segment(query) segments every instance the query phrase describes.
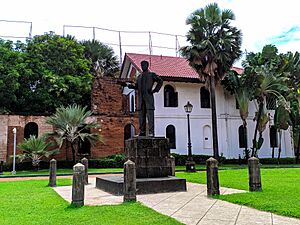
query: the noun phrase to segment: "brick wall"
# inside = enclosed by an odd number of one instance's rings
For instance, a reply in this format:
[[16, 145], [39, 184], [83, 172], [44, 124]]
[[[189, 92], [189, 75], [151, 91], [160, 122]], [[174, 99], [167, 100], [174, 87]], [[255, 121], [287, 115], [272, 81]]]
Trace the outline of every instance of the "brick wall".
[[[95, 146], [91, 148], [91, 153], [90, 158], [97, 158], [124, 152], [124, 129], [127, 124], [132, 124], [136, 129], [137, 134], [138, 122], [137, 113], [130, 114], [128, 109], [129, 105], [126, 96], [122, 95], [122, 87], [118, 84], [116, 79], [108, 78], [99, 78], [94, 80], [93, 84], [92, 99], [92, 110], [94, 115], [92, 119], [94, 119], [99, 123], [101, 128], [91, 131], [100, 133], [103, 138], [103, 142], [99, 142]], [[46, 117], [44, 116], [32, 116], [10, 115], [0, 115], [0, 160], [11, 162], [13, 158], [9, 157], [13, 154], [13, 134], [12, 129], [16, 127], [17, 129], [17, 144], [24, 140], [24, 128], [27, 123], [34, 122], [38, 125], [39, 135], [53, 131], [53, 127], [45, 123]], [[54, 157], [59, 160], [72, 160], [72, 156], [71, 149], [66, 150], [64, 146], [60, 152], [61, 153]]]
[[128, 100], [122, 93], [122, 89], [121, 85], [117, 84], [117, 80], [109, 78], [99, 78], [94, 81], [93, 87], [92, 98], [92, 104], [93, 112], [96, 117], [99, 124], [101, 124], [100, 133], [103, 139], [103, 142], [99, 142], [96, 146], [91, 149], [91, 158], [97, 158], [114, 154], [124, 152], [124, 129], [127, 124], [132, 124], [136, 129], [137, 134], [138, 122], [137, 113], [131, 114], [129, 112], [129, 108]]

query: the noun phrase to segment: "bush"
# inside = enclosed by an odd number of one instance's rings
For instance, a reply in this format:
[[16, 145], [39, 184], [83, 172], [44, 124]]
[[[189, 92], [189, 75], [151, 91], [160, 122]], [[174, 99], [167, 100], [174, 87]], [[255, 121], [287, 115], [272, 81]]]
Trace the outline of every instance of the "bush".
[[[187, 155], [182, 155], [175, 153], [171, 153], [171, 154], [175, 159], [175, 165], [182, 166], [184, 166], [186, 162], [187, 158]], [[208, 159], [213, 156], [205, 155], [192, 155], [193, 159], [194, 160], [196, 164], [205, 164], [207, 159]], [[226, 159], [225, 158], [221, 156], [220, 158], [220, 162], [222, 162]]]

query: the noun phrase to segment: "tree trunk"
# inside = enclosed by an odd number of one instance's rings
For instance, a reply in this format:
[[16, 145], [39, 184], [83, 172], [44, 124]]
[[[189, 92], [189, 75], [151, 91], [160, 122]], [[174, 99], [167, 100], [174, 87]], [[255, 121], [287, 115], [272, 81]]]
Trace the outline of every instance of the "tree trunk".
[[300, 163], [299, 162], [299, 158], [300, 148], [300, 131], [298, 128], [298, 141], [297, 145], [296, 160], [296, 164]]
[[247, 162], [249, 158], [248, 146], [247, 137], [247, 126], [246, 121], [243, 121], [244, 136], [245, 146], [245, 156]]
[[74, 153], [76, 153], [75, 149], [75, 145], [74, 147], [75, 143], [71, 143], [72, 155], [73, 163], [75, 166], [76, 160], [76, 154]]
[[281, 145], [282, 135], [282, 131], [280, 128], [279, 135], [279, 144], [278, 153], [278, 157], [277, 161], [278, 159], [278, 163], [279, 165], [279, 161], [281, 156]]
[[212, 121], [212, 128], [213, 144], [213, 148], [214, 158], [218, 160], [219, 162], [219, 157], [218, 142], [217, 125], [216, 105], [215, 92], [215, 85], [216, 87], [215, 81], [215, 77], [213, 76], [211, 76], [209, 77], [210, 81], [210, 93], [211, 103]]
[[274, 156], [275, 147], [272, 147], [272, 158], [273, 160]]
[[264, 100], [260, 101], [259, 105], [259, 109], [256, 120], [257, 120], [256, 126], [255, 128], [254, 135], [252, 143], [253, 147], [252, 145], [252, 152], [251, 156], [254, 157], [256, 153], [257, 137], [258, 128], [261, 116], [263, 109], [263, 101]]

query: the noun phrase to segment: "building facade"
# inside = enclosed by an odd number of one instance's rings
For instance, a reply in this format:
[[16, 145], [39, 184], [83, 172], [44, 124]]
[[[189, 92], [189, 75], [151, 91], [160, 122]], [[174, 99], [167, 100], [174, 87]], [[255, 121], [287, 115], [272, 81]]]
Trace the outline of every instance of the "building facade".
[[[124, 61], [121, 74], [121, 78], [133, 79], [141, 72], [140, 63], [143, 59], [150, 62], [150, 71], [155, 72], [163, 78], [164, 82], [163, 86], [159, 93], [155, 94], [155, 132], [156, 136], [164, 136], [169, 138], [171, 147], [171, 152], [182, 154], [187, 154], [187, 115], [184, 108], [188, 101], [193, 105], [193, 109], [190, 114], [191, 136], [192, 150], [193, 154], [213, 155], [210, 98], [210, 94], [204, 83], [199, 79], [195, 71], [190, 67], [185, 59], [177, 57], [151, 56], [140, 54], [132, 54], [130, 53], [125, 55]], [[239, 110], [236, 103], [235, 97], [230, 95], [219, 83], [216, 89], [217, 121], [218, 131], [219, 153], [228, 158], [235, 158], [242, 157], [245, 145], [243, 129], [241, 129], [243, 124], [239, 114]], [[271, 132], [275, 129], [272, 127], [274, 111], [269, 107], [270, 120], [265, 131], [263, 133], [264, 142], [259, 152], [259, 157], [268, 158], [272, 157], [272, 148], [274, 147], [276, 157], [278, 150], [279, 141], [277, 132]], [[255, 115], [256, 109], [255, 103], [251, 101], [249, 107], [249, 115], [247, 121], [247, 140], [248, 148], [252, 147], [252, 142], [255, 126], [253, 119]], [[293, 157], [294, 153], [290, 129], [282, 132], [282, 157]], [[132, 95], [135, 93], [125, 89], [123, 93]], [[241, 74], [242, 70], [238, 68], [231, 68]], [[135, 105], [132, 100], [130, 105]], [[128, 99], [135, 99], [133, 96]]]

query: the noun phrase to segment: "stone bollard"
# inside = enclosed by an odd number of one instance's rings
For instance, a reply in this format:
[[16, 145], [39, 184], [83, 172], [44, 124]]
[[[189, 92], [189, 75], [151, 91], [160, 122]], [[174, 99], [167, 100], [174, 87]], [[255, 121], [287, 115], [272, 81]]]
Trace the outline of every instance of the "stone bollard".
[[171, 171], [171, 176], [175, 176], [175, 168], [176, 170], [175, 163], [175, 157], [171, 156], [170, 157]]
[[0, 175], [4, 173], [3, 172], [4, 162], [2, 161], [0, 161]]
[[259, 159], [256, 158], [256, 157], [252, 157], [248, 159], [248, 165], [249, 183], [249, 191], [261, 191], [262, 189], [261, 181], [260, 170]]
[[124, 192], [124, 196], [123, 200], [124, 202], [131, 201], [136, 201], [136, 174], [135, 163], [130, 160], [127, 160], [124, 164], [124, 188], [123, 186]]
[[88, 159], [84, 158], [81, 160], [81, 162], [85, 167], [85, 183], [87, 186], [88, 182]]
[[50, 159], [49, 175], [49, 186], [51, 187], [55, 187], [56, 185], [56, 177], [57, 165], [57, 161], [54, 159], [52, 159], [51, 161]]
[[211, 157], [207, 160], [206, 161], [206, 167], [207, 185], [207, 195], [211, 196], [212, 195], [219, 195], [220, 193], [219, 188], [218, 169], [218, 161], [212, 157]]
[[80, 163], [77, 163], [77, 164], [73, 166], [73, 174], [72, 193], [72, 205], [79, 206], [83, 206], [84, 204], [84, 191], [85, 187], [84, 172], [85, 168], [83, 167], [85, 166]]

